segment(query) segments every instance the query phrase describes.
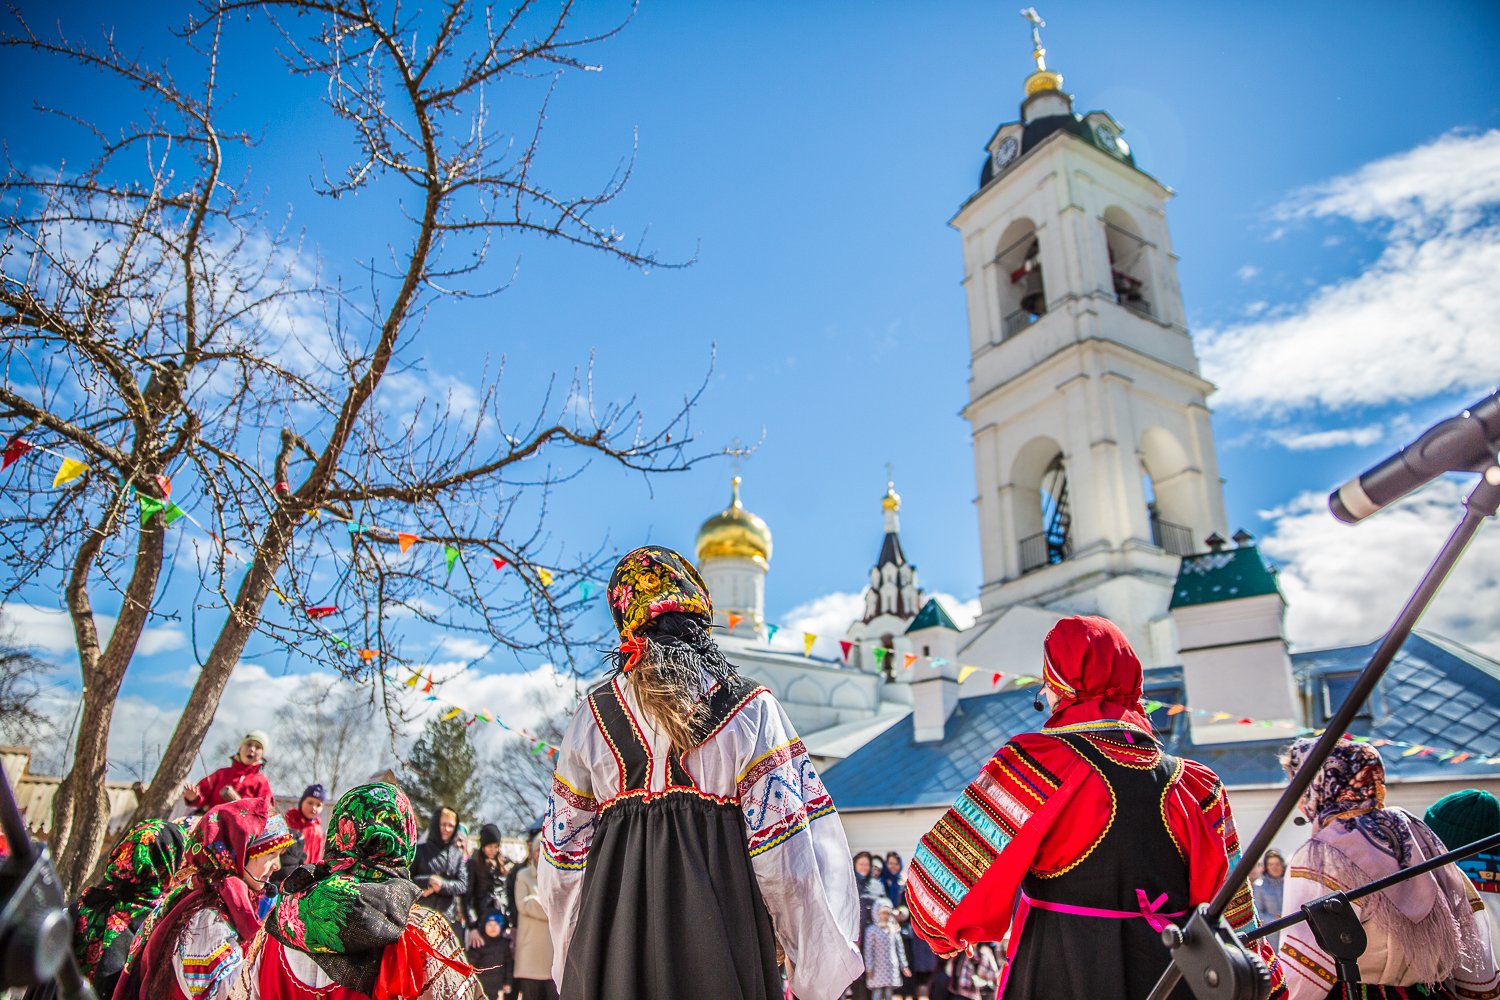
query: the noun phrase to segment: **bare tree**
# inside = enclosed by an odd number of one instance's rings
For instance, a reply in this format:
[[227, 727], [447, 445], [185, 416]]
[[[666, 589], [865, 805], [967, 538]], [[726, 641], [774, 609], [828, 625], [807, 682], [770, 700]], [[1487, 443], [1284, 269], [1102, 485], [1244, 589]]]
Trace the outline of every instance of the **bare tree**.
[[[519, 833], [544, 812], [550, 791], [555, 762], [547, 753], [544, 744], [559, 747], [572, 715], [571, 709], [550, 714], [527, 734], [534, 739], [507, 738], [483, 757], [478, 771], [483, 815], [507, 833]], [[533, 707], [547, 708], [548, 700], [538, 696], [533, 700]]]
[[40, 659], [24, 648], [7, 644], [0, 646], [0, 741], [13, 744], [30, 745], [52, 730], [52, 724], [39, 704], [42, 680], [56, 669], [52, 665]]
[[[396, 713], [386, 671], [406, 669], [409, 622], [467, 631], [497, 646], [573, 663], [569, 627], [584, 602], [549, 581], [607, 572], [605, 549], [569, 550], [546, 532], [550, 496], [595, 457], [644, 474], [688, 468], [692, 391], [650, 428], [632, 400], [597, 407], [587, 370], [528, 410], [499, 392], [501, 365], [485, 365], [459, 397], [398, 399], [392, 376], [418, 374], [435, 307], [495, 293], [489, 253], [504, 238], [527, 235], [574, 245], [643, 269], [663, 262], [594, 218], [630, 176], [627, 161], [600, 190], [574, 196], [551, 189], [537, 163], [552, 78], [582, 68], [584, 52], [616, 31], [576, 32], [571, 2], [521, 3], [508, 12], [452, 0], [419, 11], [371, 0], [209, 0], [151, 60], [123, 53], [109, 34], [97, 45], [35, 32], [19, 14], [0, 44], [28, 65], [85, 73], [142, 100], [135, 118], [95, 123], [85, 108], [37, 109], [77, 125], [97, 151], [88, 163], [39, 170], [10, 162], [0, 190], [7, 211], [0, 251], [0, 415], [13, 424], [12, 444], [52, 451], [52, 460], [15, 463], [2, 511], [6, 600], [57, 580], [74, 626], [84, 693], [72, 764], [55, 799], [53, 843], [66, 886], [76, 893], [99, 854], [108, 814], [103, 792], [113, 706], [144, 628], [166, 618], [190, 623], [200, 671], [136, 816], [164, 815], [189, 774], [231, 672], [253, 642], [286, 647], [372, 687], [377, 705]], [[220, 62], [229, 31], [244, 30], [254, 45], [266, 23], [279, 37], [273, 57], [316, 84], [355, 150], [341, 168], [329, 168], [316, 194], [347, 205], [358, 194], [360, 219], [383, 207], [403, 234], [352, 277], [318, 263], [311, 249], [250, 201], [228, 173], [254, 164], [249, 130], [222, 124]], [[189, 610], [163, 602], [164, 576], [190, 570], [199, 594]], [[62, 489], [51, 486], [60, 456], [77, 456], [89, 469]], [[114, 632], [103, 641], [93, 619], [97, 602], [119, 607]], [[521, 119], [496, 120], [494, 108], [526, 107]]]
[[339, 682], [335, 677], [319, 677], [300, 689], [280, 714], [271, 730], [274, 752], [268, 756], [267, 771], [274, 787], [294, 792], [313, 783], [322, 783], [332, 798], [374, 769], [368, 763], [379, 748], [378, 713], [371, 689]]

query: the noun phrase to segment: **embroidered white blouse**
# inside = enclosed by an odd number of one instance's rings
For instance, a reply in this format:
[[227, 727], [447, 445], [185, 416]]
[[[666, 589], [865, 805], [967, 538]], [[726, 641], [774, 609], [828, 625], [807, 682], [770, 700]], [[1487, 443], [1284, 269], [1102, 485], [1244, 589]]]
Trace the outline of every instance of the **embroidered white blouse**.
[[[801, 1000], [836, 1000], [865, 969], [858, 947], [859, 907], [847, 840], [832, 801], [783, 709], [770, 693], [761, 690], [704, 743], [684, 755], [683, 764], [701, 792], [739, 801], [752, 865], [778, 941], [792, 968], [790, 987]], [[545, 823], [539, 884], [554, 943], [553, 979], [560, 982], [577, 917], [586, 860], [598, 813], [620, 790], [619, 768], [585, 701], [574, 715], [560, 751]], [[659, 791], [666, 786], [669, 743], [635, 701], [629, 685], [617, 677], [613, 683], [643, 730], [651, 755], [650, 791]]]

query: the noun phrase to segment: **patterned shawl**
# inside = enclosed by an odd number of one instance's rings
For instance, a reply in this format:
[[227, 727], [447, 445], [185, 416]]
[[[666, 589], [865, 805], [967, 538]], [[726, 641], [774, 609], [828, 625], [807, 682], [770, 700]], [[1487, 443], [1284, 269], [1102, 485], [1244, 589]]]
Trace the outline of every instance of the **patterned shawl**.
[[163, 893], [184, 852], [185, 836], [177, 826], [158, 819], [142, 821], [130, 829], [113, 851], [100, 884], [86, 889], [78, 903], [73, 942], [74, 953], [84, 976], [93, 980], [105, 955], [121, 934], [132, 933], [147, 916]]
[[306, 953], [337, 983], [356, 992], [370, 994], [378, 975], [384, 949], [402, 937], [411, 908], [421, 892], [408, 876], [416, 845], [416, 819], [406, 795], [392, 784], [376, 783], [357, 787], [345, 793], [331, 811], [325, 860], [317, 865], [297, 867], [282, 883], [282, 894], [267, 923], [267, 933], [287, 947]]
[[[1369, 744], [1341, 738], [1298, 804], [1316, 831], [1293, 856], [1291, 875], [1311, 878], [1338, 890], [1349, 890], [1445, 853], [1444, 845], [1420, 819], [1400, 808], [1385, 808], [1384, 765], [1378, 750]], [[1361, 922], [1401, 951], [1421, 983], [1435, 983], [1449, 978], [1463, 956], [1477, 954], [1481, 946], [1461, 871], [1451, 864], [1358, 901]], [[1302, 768], [1317, 740], [1303, 737], [1294, 743], [1282, 760], [1289, 777]]]
[[635, 549], [622, 558], [613, 572], [607, 587], [607, 598], [616, 627], [622, 639], [628, 640], [643, 626], [660, 615], [670, 612], [683, 612], [711, 620], [713, 613], [712, 602], [706, 586], [696, 568], [680, 554], [662, 546], [649, 545]]
[[283, 852], [294, 842], [283, 817], [275, 813], [269, 799], [240, 799], [214, 807], [204, 814], [187, 840], [186, 857], [165, 893], [142, 925], [131, 948], [117, 997], [158, 996], [150, 987], [156, 978], [168, 975], [179, 931], [189, 918], [208, 905], [219, 905], [245, 943], [259, 930], [255, 898], [246, 882], [245, 865], [252, 859]]

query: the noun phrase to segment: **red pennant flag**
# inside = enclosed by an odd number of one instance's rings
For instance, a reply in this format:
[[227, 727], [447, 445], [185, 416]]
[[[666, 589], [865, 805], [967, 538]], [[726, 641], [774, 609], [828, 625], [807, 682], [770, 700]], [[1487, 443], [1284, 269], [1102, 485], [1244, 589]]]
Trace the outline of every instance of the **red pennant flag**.
[[1238, 720], [1237, 724], [1242, 725], [1253, 725], [1253, 720], [1246, 718], [1242, 718]]
[[848, 665], [850, 653], [853, 645], [853, 641], [841, 640], [839, 644], [840, 645], [843, 662]]
[[423, 693], [430, 693], [434, 687], [432, 673], [429, 671], [426, 677], [425, 683], [423, 687]]
[[310, 606], [305, 609], [309, 618], [314, 620], [323, 618], [335, 614], [339, 610], [337, 606]]
[[416, 535], [409, 533], [402, 532], [397, 535], [400, 552], [404, 553], [408, 551], [410, 547], [419, 540]]
[[30, 443], [17, 436], [11, 439], [3, 451], [3, 458], [0, 458], [0, 470], [9, 467], [34, 448]]
[[740, 623], [744, 620], [743, 616], [730, 613], [727, 616], [728, 630], [732, 632], [737, 626]]
[[288, 482], [282, 481], [274, 484], [273, 489], [274, 492], [282, 494], [290, 494], [290, 487]]
[[905, 653], [903, 659], [903, 669], [910, 669], [919, 658], [918, 654], [910, 653]]
[[1004, 676], [1003, 672], [997, 672], [992, 675], [992, 687], [997, 687]]
[[506, 559], [499, 557], [492, 557], [492, 561], [495, 569], [500, 570], [504, 568], [508, 565], [508, 561]]

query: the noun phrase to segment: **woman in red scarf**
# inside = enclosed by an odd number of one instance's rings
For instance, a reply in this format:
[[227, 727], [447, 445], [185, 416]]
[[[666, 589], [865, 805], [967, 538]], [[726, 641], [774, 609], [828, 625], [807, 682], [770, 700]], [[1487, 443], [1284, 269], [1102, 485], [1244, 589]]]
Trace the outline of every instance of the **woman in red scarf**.
[[214, 807], [205, 814], [189, 836], [185, 858], [168, 891], [142, 925], [114, 994], [114, 1000], [218, 1000], [225, 996], [243, 959], [243, 949], [258, 931], [257, 902], [270, 875], [279, 868], [279, 856], [294, 841], [284, 820], [266, 798], [247, 798]]
[[[1239, 846], [1225, 793], [1216, 775], [1202, 764], [1164, 754], [1141, 707], [1142, 666], [1123, 634], [1104, 617], [1072, 617], [1060, 620], [1044, 640], [1043, 692], [1053, 711], [1042, 732], [1018, 735], [1001, 747], [951, 809], [921, 841], [908, 874], [906, 898], [915, 931], [945, 957], [1010, 933], [1009, 963], [1000, 994], [1006, 1000], [1147, 997], [1169, 959], [1159, 931], [1214, 895], [1238, 858]], [[1237, 929], [1256, 924], [1248, 883], [1236, 895], [1225, 915]], [[1273, 965], [1273, 998], [1285, 995], [1280, 968]]]

